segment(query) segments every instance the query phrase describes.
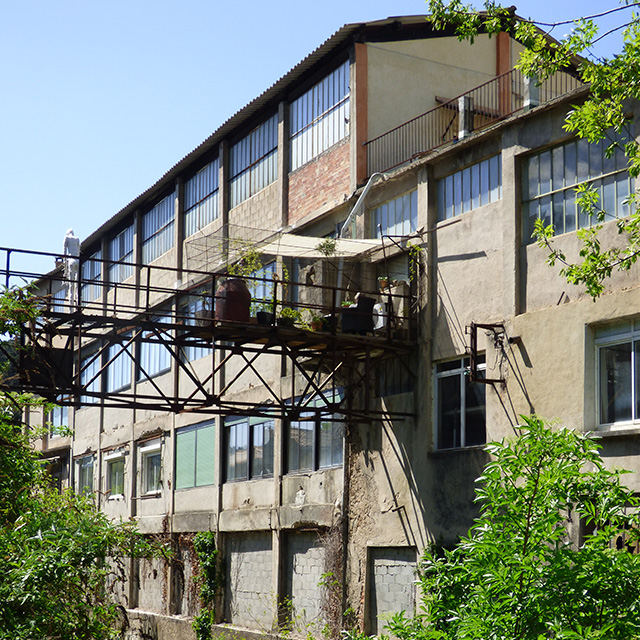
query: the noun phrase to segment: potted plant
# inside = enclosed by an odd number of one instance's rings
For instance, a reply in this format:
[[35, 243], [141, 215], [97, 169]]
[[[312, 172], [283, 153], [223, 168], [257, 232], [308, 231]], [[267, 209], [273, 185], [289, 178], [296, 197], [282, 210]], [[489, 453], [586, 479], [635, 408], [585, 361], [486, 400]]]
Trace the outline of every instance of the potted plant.
[[384, 289], [388, 288], [389, 284], [389, 280], [388, 276], [379, 276], [378, 279], [379, 289]]
[[301, 313], [298, 309], [294, 309], [289, 307], [284, 307], [280, 310], [280, 314], [277, 320], [277, 325], [284, 327], [293, 327], [297, 323], [302, 322], [302, 317]]

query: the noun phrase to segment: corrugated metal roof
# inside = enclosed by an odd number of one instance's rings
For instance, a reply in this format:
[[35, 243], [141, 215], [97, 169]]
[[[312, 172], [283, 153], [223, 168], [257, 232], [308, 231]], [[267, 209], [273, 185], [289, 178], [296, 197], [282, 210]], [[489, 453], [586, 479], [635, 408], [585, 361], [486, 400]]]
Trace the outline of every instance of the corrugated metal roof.
[[287, 73], [256, 98], [229, 118], [204, 141], [167, 171], [158, 181], [129, 203], [85, 239], [82, 244], [83, 248], [89, 246], [97, 240], [109, 229], [146, 201], [166, 189], [192, 162], [212, 149], [221, 141], [272, 104], [276, 104], [296, 87], [299, 82], [314, 73], [316, 69], [330, 58], [338, 55], [356, 41], [404, 39], [413, 35], [424, 37], [432, 31], [425, 15], [391, 17], [381, 20], [362, 23], [354, 23], [343, 26]]

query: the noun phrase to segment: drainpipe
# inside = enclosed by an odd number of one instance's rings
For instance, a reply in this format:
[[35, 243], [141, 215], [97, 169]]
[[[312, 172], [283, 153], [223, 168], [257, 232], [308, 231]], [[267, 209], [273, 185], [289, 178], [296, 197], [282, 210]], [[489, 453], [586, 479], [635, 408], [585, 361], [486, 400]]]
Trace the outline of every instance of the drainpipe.
[[[345, 230], [349, 227], [350, 223], [353, 223], [355, 236], [355, 219], [360, 208], [361, 208], [368, 193], [376, 179], [386, 180], [388, 178], [388, 174], [378, 172], [374, 172], [369, 178], [363, 190], [345, 221], [341, 229], [338, 239], [343, 239]], [[342, 283], [342, 276], [343, 272], [344, 258], [340, 256], [339, 260], [337, 282], [338, 295], [340, 298], [340, 290]]]

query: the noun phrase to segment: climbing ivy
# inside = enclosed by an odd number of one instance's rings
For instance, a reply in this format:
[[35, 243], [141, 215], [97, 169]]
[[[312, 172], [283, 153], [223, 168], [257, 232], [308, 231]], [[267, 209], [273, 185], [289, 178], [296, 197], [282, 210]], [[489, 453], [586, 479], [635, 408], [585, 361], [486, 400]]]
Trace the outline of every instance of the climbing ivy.
[[196, 633], [197, 640], [211, 640], [211, 627], [215, 622], [215, 599], [219, 594], [223, 585], [219, 562], [219, 552], [216, 547], [215, 536], [212, 531], [198, 533], [194, 538], [193, 543], [199, 565], [198, 580], [200, 587], [201, 611], [194, 619], [192, 627]]

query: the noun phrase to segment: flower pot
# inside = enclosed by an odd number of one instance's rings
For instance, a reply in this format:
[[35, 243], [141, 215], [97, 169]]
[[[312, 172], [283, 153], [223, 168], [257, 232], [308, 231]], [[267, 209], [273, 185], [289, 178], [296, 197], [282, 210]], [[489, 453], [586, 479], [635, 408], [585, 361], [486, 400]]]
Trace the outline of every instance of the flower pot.
[[274, 315], [272, 312], [264, 311], [258, 311], [256, 314], [258, 324], [263, 325], [274, 325]]
[[215, 319], [222, 321], [228, 321], [249, 323], [250, 316], [251, 294], [244, 280], [237, 278], [231, 278], [222, 283], [216, 292]]

